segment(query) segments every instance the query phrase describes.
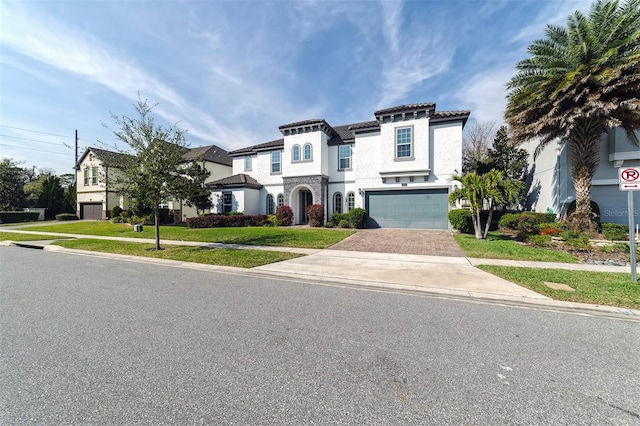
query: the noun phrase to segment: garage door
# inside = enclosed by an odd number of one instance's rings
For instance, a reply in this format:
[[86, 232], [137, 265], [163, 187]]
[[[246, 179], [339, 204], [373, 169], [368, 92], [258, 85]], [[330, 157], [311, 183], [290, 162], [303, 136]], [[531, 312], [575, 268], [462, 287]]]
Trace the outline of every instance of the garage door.
[[94, 220], [98, 220], [102, 219], [102, 203], [81, 203], [81, 219]]
[[367, 191], [365, 198], [365, 207], [369, 215], [369, 225], [387, 228], [444, 229], [448, 229], [448, 189], [421, 190]]
[[[599, 206], [601, 216], [600, 220], [604, 223], [616, 223], [628, 225], [628, 203], [627, 198], [628, 196], [626, 191], [620, 191], [618, 185], [594, 185], [591, 190], [592, 198]], [[634, 201], [634, 208], [636, 212], [634, 218], [636, 224], [640, 219], [640, 191], [633, 191]]]

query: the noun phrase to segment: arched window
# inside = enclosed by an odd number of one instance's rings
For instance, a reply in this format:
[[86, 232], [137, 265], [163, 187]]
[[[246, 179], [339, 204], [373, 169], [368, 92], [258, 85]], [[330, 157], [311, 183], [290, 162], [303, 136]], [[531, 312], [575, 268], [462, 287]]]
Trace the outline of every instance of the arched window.
[[267, 214], [274, 214], [275, 211], [274, 198], [272, 194], [268, 194], [266, 198], [266, 208]]
[[282, 194], [278, 194], [277, 197], [277, 206], [279, 207], [284, 205], [284, 195]]
[[336, 192], [333, 196], [333, 212], [336, 213], [342, 213], [343, 208], [342, 203], [342, 195], [340, 192]]
[[305, 161], [309, 161], [312, 160], [312, 145], [308, 143], [306, 144], [305, 144], [303, 149], [304, 153], [304, 159]]
[[298, 145], [294, 145], [292, 149], [292, 160], [293, 162], [297, 162], [300, 161], [300, 146]]
[[351, 211], [355, 206], [355, 195], [353, 192], [349, 192], [347, 195], [347, 201], [348, 211]]

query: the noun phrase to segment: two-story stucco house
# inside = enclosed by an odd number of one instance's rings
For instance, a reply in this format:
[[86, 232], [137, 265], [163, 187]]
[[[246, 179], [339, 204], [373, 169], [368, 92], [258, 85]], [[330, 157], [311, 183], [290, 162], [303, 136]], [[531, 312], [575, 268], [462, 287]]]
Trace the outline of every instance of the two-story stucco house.
[[[600, 220], [604, 223], [613, 223], [628, 224], [627, 192], [619, 190], [619, 179], [618, 175], [620, 167], [640, 167], [640, 149], [632, 145], [621, 128], [616, 128], [603, 135], [600, 145], [600, 158], [598, 167], [592, 181], [592, 199], [598, 204], [600, 211]], [[562, 216], [566, 213], [566, 208], [575, 198], [575, 192], [573, 188], [573, 181], [570, 175], [571, 160], [567, 145], [556, 143], [551, 143], [534, 159], [533, 154], [537, 145], [537, 141], [531, 141], [522, 146], [530, 152], [529, 162], [532, 166], [532, 181], [528, 202], [531, 208], [536, 211], [546, 211], [550, 210]], [[640, 191], [634, 191], [635, 219], [637, 223], [640, 219]]]
[[[125, 154], [91, 147], [86, 149], [76, 164], [77, 184], [77, 214], [80, 219], [102, 219], [108, 217], [113, 206], [119, 206], [124, 209], [128, 209], [128, 202], [127, 197], [118, 194], [115, 188], [109, 187], [108, 183], [113, 180], [113, 174], [118, 173], [117, 165], [122, 163], [122, 157], [128, 156]], [[232, 170], [232, 160], [226, 151], [214, 145], [186, 149], [183, 157], [185, 161], [197, 160], [211, 173], [206, 182], [214, 181], [230, 175]], [[196, 210], [179, 200], [168, 200], [166, 205], [162, 206], [172, 211], [177, 222], [188, 217], [196, 216]]]
[[437, 111], [434, 102], [401, 106], [375, 111], [375, 120], [334, 126], [321, 119], [308, 120], [279, 126], [283, 138], [230, 152], [233, 162], [233, 175], [211, 183], [215, 205], [214, 212], [242, 211], [246, 214], [271, 214], [280, 205], [288, 205], [293, 209], [295, 225], [307, 223], [306, 207], [312, 204], [323, 204], [327, 220], [335, 212], [345, 212], [355, 207], [365, 208], [369, 216], [369, 226], [403, 228], [448, 229], [448, 195], [454, 184], [450, 178], [461, 171], [462, 130], [469, 116], [469, 111]]

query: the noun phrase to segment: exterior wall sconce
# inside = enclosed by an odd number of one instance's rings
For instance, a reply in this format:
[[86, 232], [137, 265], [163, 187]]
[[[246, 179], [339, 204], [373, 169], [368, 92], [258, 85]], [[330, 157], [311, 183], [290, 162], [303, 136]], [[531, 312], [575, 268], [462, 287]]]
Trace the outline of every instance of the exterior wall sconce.
[[358, 193], [361, 197], [362, 196], [364, 192], [362, 188], [358, 188]]

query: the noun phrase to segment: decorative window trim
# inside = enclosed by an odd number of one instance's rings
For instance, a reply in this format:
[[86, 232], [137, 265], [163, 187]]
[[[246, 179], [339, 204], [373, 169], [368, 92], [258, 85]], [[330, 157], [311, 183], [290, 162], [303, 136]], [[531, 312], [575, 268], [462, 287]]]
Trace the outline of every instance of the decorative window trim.
[[267, 194], [266, 199], [266, 213], [267, 215], [274, 214], [275, 212], [275, 205], [274, 198], [272, 194]]
[[223, 192], [222, 195], [222, 213], [232, 212], [233, 210], [233, 199], [232, 192]]
[[[351, 146], [352, 145], [349, 144], [345, 145], [339, 145], [338, 148], [338, 171], [348, 171], [352, 170], [352, 151]], [[342, 150], [344, 146], [345, 148], [349, 150], [349, 154], [348, 157], [342, 157], [341, 154], [341, 148]], [[349, 165], [348, 163], [348, 167], [341, 167], [342, 165], [341, 163], [343, 159], [348, 159]]]
[[[414, 138], [415, 140], [414, 131], [414, 126], [413, 125], [409, 126], [405, 126], [399, 127], [394, 128], [394, 161], [410, 161], [415, 159], [414, 154]], [[398, 139], [398, 133], [402, 130], [409, 130], [409, 134], [410, 138], [409, 142], [403, 141], [400, 145]], [[401, 156], [398, 155], [400, 146], [409, 146], [409, 155], [405, 155]]]
[[301, 161], [301, 149], [299, 145], [295, 144], [292, 148], [292, 163], [296, 163]]
[[[271, 161], [270, 170], [272, 175], [282, 174], [282, 152], [280, 151], [272, 151], [271, 154]], [[277, 160], [279, 161], [274, 161], [276, 154], [277, 156]]]
[[[302, 152], [303, 150], [303, 161], [313, 161], [313, 147], [310, 143], [306, 143], [303, 147]], [[307, 150], [308, 147], [308, 152]]]
[[342, 193], [340, 192], [335, 192], [333, 195], [333, 213], [342, 213], [343, 211], [343, 200]]
[[353, 192], [348, 192], [347, 195], [347, 212], [348, 212], [355, 208], [355, 193]]
[[97, 167], [92, 167], [91, 170], [91, 185], [98, 185], [98, 171]]

